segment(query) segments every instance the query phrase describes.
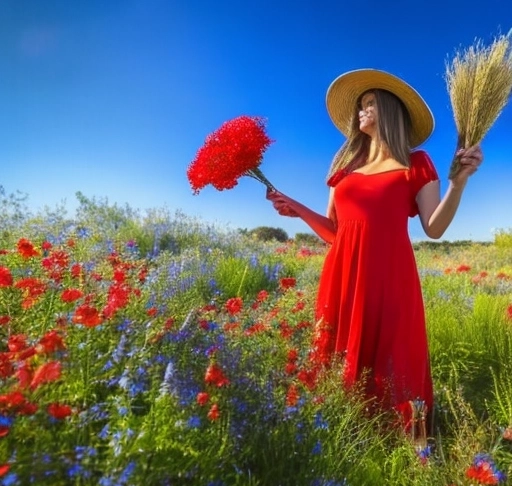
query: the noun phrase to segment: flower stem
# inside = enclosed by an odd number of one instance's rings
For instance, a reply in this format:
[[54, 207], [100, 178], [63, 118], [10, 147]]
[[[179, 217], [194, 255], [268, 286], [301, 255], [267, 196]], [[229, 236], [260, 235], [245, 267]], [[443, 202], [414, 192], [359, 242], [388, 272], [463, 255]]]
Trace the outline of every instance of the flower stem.
[[254, 169], [247, 170], [246, 175], [255, 179], [259, 181], [265, 185], [270, 191], [276, 191], [276, 189], [271, 182], [267, 179], [259, 168], [254, 168]]

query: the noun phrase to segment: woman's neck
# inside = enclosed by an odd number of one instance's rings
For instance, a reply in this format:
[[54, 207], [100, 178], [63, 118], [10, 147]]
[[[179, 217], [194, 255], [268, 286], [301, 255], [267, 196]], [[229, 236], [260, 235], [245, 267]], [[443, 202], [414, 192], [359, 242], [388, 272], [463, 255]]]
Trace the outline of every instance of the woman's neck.
[[372, 139], [369, 150], [367, 163], [378, 163], [384, 160], [391, 158], [391, 153], [387, 145], [383, 141], [378, 142], [376, 139]]

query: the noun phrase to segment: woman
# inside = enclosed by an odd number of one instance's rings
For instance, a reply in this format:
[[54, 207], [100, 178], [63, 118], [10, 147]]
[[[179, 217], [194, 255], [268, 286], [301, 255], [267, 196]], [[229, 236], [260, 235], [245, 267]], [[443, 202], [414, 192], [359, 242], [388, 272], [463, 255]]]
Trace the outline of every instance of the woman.
[[326, 102], [330, 118], [347, 139], [334, 158], [328, 175], [329, 201], [325, 217], [278, 191], [268, 192], [267, 197], [281, 215], [301, 218], [323, 239], [331, 245], [326, 257], [319, 284], [316, 312], [317, 327], [314, 356], [318, 364], [324, 364], [336, 352], [344, 357], [344, 382], [350, 387], [364, 376], [365, 392], [383, 407], [401, 412], [408, 428], [411, 411], [415, 419], [432, 409], [433, 395], [421, 288], [413, 251], [408, 234], [408, 218], [419, 215], [426, 236], [440, 239], [454, 217], [469, 176], [475, 172], [483, 159], [479, 145], [459, 151], [461, 169], [451, 180], [445, 196], [441, 201], [439, 178], [427, 153], [421, 150], [410, 151], [425, 141], [433, 131], [434, 121], [430, 109], [418, 93], [404, 81], [386, 72], [370, 69], [350, 71], [338, 77], [328, 89]]

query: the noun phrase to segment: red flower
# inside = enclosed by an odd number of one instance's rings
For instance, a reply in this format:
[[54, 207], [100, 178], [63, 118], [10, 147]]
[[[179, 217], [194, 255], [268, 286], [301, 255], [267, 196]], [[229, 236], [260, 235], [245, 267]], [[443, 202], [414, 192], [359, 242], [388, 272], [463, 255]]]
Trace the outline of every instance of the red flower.
[[17, 378], [19, 387], [21, 389], [25, 389], [29, 387], [31, 382], [33, 378], [33, 371], [30, 365], [26, 362], [22, 362], [18, 367], [15, 373], [15, 377]]
[[290, 349], [287, 354], [287, 360], [290, 362], [294, 362], [298, 360], [299, 355], [297, 349], [293, 348], [294, 349]]
[[62, 337], [57, 330], [51, 330], [46, 333], [40, 340], [36, 347], [39, 354], [50, 354], [59, 350], [65, 349], [65, 345]]
[[208, 419], [212, 421], [218, 420], [220, 417], [220, 413], [219, 408], [217, 404], [213, 404], [210, 409], [207, 415]]
[[24, 238], [22, 238], [18, 241], [17, 246], [17, 250], [18, 252], [22, 257], [27, 259], [34, 256], [38, 256], [39, 255], [39, 251], [35, 249], [32, 243], [28, 240]]
[[503, 436], [502, 434], [503, 439], [510, 441], [512, 441], [512, 426], [507, 428], [503, 431]]
[[5, 379], [9, 377], [13, 374], [14, 370], [14, 367], [12, 362], [11, 361], [10, 353], [7, 353], [4, 352], [0, 353], [0, 378]]
[[150, 317], [155, 317], [158, 313], [158, 309], [155, 307], [149, 307], [151, 308], [147, 309], [146, 314]]
[[0, 325], [5, 325], [9, 323], [11, 319], [10, 316], [0, 316]]
[[64, 302], [73, 302], [83, 297], [83, 293], [81, 290], [73, 288], [72, 288], [64, 290], [61, 294], [61, 300]]
[[209, 394], [206, 392], [199, 392], [197, 395], [196, 400], [197, 398], [197, 403], [201, 406], [203, 406], [208, 402], [209, 398]]
[[261, 303], [262, 302], [266, 301], [269, 295], [268, 291], [266, 290], [261, 290], [257, 295], [256, 300]]
[[22, 290], [24, 299], [21, 306], [25, 309], [29, 308], [35, 304], [37, 298], [45, 292], [47, 287], [45, 283], [37, 278], [31, 277], [27, 277], [18, 281], [14, 286]]
[[43, 384], [51, 382], [58, 380], [61, 376], [61, 363], [57, 361], [53, 361], [51, 362], [45, 363], [39, 366], [34, 373], [30, 386], [32, 390], [36, 389]]
[[72, 319], [73, 322], [77, 324], [81, 324], [87, 327], [94, 327], [102, 323], [103, 319], [97, 309], [94, 308], [86, 304], [80, 306], [76, 309]]
[[27, 336], [23, 334], [18, 334], [14, 335], [11, 335], [8, 339], [7, 345], [10, 352], [15, 353], [17, 353], [27, 348], [28, 344], [27, 343]]
[[15, 411], [26, 403], [26, 399], [23, 394], [19, 391], [16, 391], [9, 393], [0, 396], [0, 410], [7, 412]]
[[10, 465], [8, 464], [2, 464], [4, 465], [0, 465], [0, 477], [4, 476], [10, 469]]
[[233, 188], [241, 176], [248, 175], [257, 179], [271, 186], [261, 172], [259, 168], [264, 152], [273, 141], [266, 135], [264, 119], [259, 117], [240, 116], [222, 124], [220, 128], [207, 136], [204, 144], [198, 151], [195, 158], [187, 169], [187, 175], [195, 195], [208, 184], [213, 185], [216, 189], [221, 190]]
[[295, 373], [297, 370], [297, 365], [293, 362], [287, 362], [285, 366], [285, 372], [287, 375], [291, 375]]
[[296, 283], [296, 279], [291, 277], [285, 277], [280, 279], [280, 286], [282, 290], [286, 290], [295, 287]]
[[244, 330], [244, 335], [249, 336], [262, 332], [266, 331], [268, 328], [264, 323], [258, 322], [256, 323]]
[[471, 270], [471, 267], [463, 264], [464, 265], [461, 265], [455, 270], [460, 273], [463, 272], [467, 272]]
[[508, 319], [512, 320], [512, 304], [507, 307], [507, 315]]
[[229, 380], [224, 374], [221, 368], [217, 364], [213, 363], [208, 366], [205, 375], [205, 382], [208, 384], [212, 384], [218, 387], [223, 387], [221, 386], [229, 385]]
[[291, 384], [288, 389], [287, 391], [286, 398], [286, 404], [288, 407], [292, 407], [296, 405], [300, 396], [296, 385], [295, 384]]
[[225, 305], [226, 309], [230, 315], [235, 315], [239, 313], [242, 310], [243, 306], [243, 302], [241, 298], [239, 297], [235, 297], [237, 298], [232, 298], [228, 299]]
[[68, 405], [56, 403], [51, 403], [53, 404], [48, 405], [47, 410], [50, 415], [56, 419], [61, 420], [71, 415], [72, 414], [72, 410], [70, 406]]
[[13, 278], [11, 273], [9, 269], [5, 267], [1, 266], [0, 269], [0, 287], [8, 287], [12, 285], [13, 283]]
[[298, 372], [297, 377], [309, 390], [313, 390], [316, 386], [317, 376], [317, 370], [316, 368], [311, 370], [302, 369]]
[[76, 263], [71, 266], [71, 270], [70, 270], [72, 278], [79, 278], [82, 273], [82, 267], [80, 264]]

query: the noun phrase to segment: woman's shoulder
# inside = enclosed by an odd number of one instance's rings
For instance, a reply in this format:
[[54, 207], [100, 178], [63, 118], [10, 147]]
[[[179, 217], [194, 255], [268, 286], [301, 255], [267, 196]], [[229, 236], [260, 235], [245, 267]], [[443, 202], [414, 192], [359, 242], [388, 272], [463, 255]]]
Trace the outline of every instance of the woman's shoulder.
[[438, 174], [433, 162], [430, 157], [428, 153], [424, 150], [419, 149], [411, 152], [410, 157], [410, 176], [413, 180], [417, 178], [421, 180], [425, 179], [428, 180], [434, 180], [439, 178]]
[[432, 163], [431, 159], [429, 155], [425, 150], [421, 149], [418, 149], [411, 152], [410, 157], [411, 165], [415, 164], [428, 163]]

